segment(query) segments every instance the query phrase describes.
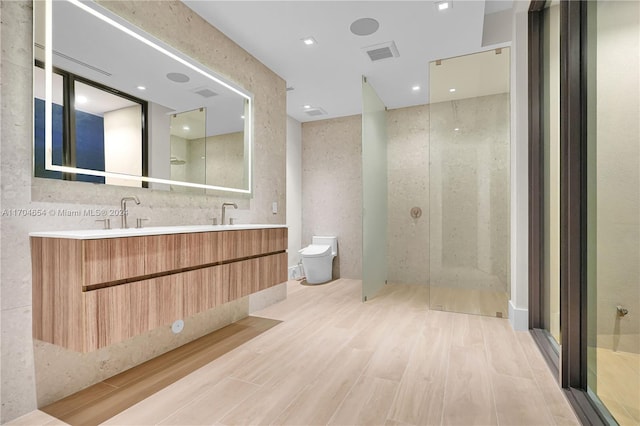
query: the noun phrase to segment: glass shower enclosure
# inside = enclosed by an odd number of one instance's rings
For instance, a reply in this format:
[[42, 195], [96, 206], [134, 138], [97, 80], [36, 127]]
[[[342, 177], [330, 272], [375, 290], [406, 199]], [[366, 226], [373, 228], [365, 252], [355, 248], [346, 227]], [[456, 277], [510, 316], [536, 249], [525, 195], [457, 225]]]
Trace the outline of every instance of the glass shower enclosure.
[[385, 284], [387, 279], [387, 169], [387, 145], [386, 108], [374, 89], [367, 81], [366, 77], [362, 77], [362, 86], [363, 111], [362, 118], [362, 170], [363, 192], [363, 229], [362, 300], [366, 301], [374, 297]]
[[429, 233], [430, 309], [443, 310], [507, 318], [510, 287], [510, 55], [509, 48], [500, 48], [469, 55], [430, 62], [429, 151]]

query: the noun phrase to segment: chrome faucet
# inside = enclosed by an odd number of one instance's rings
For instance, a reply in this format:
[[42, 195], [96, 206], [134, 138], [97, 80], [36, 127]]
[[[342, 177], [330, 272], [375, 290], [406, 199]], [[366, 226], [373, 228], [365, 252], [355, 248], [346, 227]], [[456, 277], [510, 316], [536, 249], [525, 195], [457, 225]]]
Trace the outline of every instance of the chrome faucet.
[[224, 225], [225, 225], [226, 208], [227, 206], [231, 206], [235, 209], [239, 208], [238, 207], [236, 203], [230, 203], [226, 202], [222, 204], [222, 219], [221, 224]]
[[122, 229], [124, 229], [128, 228], [127, 221], [127, 217], [126, 202], [129, 201], [134, 201], [139, 206], [140, 202], [137, 196], [129, 196], [127, 197], [123, 197], [121, 200], [121, 212], [120, 210], [121, 218], [121, 225]]

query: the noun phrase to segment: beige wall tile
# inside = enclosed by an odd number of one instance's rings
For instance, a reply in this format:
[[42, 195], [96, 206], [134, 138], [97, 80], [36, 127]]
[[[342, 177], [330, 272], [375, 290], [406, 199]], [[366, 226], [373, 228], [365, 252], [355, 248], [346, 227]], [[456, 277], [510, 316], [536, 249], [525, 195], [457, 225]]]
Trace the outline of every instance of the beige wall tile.
[[509, 293], [510, 234], [509, 107], [509, 94], [499, 94], [430, 105], [430, 242], [430, 281], [431, 285], [453, 286], [467, 288], [483, 288]]
[[[392, 283], [401, 283], [427, 285], [429, 273], [429, 105], [387, 111], [388, 151], [388, 281]], [[413, 206], [422, 209], [422, 216], [414, 220], [410, 213]]]
[[362, 165], [361, 146], [362, 128], [360, 115], [334, 119], [302, 123], [302, 247], [310, 244], [312, 235], [333, 235], [338, 237], [338, 256], [334, 261], [334, 278], [357, 278], [361, 277], [362, 237], [362, 179]]

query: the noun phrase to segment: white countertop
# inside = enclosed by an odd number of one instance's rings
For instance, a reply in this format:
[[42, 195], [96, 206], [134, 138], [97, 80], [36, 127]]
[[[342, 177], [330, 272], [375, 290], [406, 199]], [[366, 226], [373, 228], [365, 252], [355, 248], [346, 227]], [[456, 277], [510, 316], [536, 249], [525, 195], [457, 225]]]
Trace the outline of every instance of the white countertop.
[[235, 225], [204, 225], [182, 226], [149, 227], [141, 228], [113, 229], [101, 229], [81, 230], [29, 232], [29, 236], [34, 237], [56, 238], [77, 239], [97, 239], [127, 237], [189, 233], [240, 230], [282, 228], [286, 228], [286, 225], [278, 224], [237, 224]]

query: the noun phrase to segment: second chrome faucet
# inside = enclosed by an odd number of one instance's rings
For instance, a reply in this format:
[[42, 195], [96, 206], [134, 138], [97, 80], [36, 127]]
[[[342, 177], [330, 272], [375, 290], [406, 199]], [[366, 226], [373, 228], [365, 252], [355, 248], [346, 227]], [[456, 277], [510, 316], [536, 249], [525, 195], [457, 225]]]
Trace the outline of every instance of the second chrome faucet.
[[226, 223], [225, 219], [226, 217], [226, 207], [231, 206], [235, 209], [239, 208], [238, 207], [236, 203], [232, 203], [226, 202], [222, 204], [222, 218], [221, 225], [225, 225]]

